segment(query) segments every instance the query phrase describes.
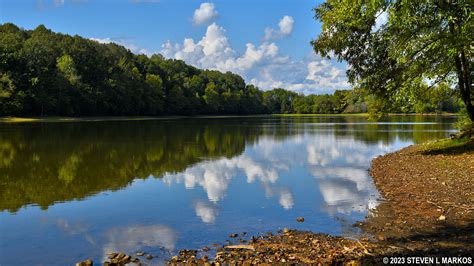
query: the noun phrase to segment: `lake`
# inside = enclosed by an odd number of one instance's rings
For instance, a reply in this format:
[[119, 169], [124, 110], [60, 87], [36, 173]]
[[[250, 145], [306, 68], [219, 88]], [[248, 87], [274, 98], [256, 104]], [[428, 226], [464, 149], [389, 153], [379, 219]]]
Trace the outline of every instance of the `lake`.
[[[238, 239], [230, 239], [228, 234], [246, 232], [251, 235], [278, 231], [284, 227], [353, 237], [362, 233], [353, 224], [364, 219], [378, 205], [379, 195], [368, 173], [371, 160], [375, 157], [412, 144], [445, 137], [452, 133], [456, 117], [438, 116], [392, 116], [382, 122], [371, 122], [361, 116], [312, 116], [290, 117], [263, 116], [235, 118], [190, 118], [162, 120], [0, 124], [0, 265], [72, 265], [78, 261], [91, 258], [95, 261], [103, 261], [109, 251], [119, 251], [133, 254], [138, 251], [145, 251], [158, 256], [151, 263], [159, 263], [173, 252], [183, 248], [200, 248], [229, 240], [236, 244]], [[298, 223], [296, 217], [304, 217], [306, 222]]]

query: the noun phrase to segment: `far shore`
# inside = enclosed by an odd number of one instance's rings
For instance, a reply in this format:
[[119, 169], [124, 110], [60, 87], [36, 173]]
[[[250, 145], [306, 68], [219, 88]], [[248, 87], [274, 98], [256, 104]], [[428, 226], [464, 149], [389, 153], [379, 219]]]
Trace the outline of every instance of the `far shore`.
[[[76, 117], [54, 116], [34, 117], [36, 116], [28, 117], [13, 117], [15, 116], [0, 117], [0, 123], [13, 123], [36, 122], [88, 122], [111, 121], [132, 121], [155, 120], [183, 119], [192, 118], [242, 118], [249, 117], [247, 118], [258, 117], [355, 117], [353, 116], [362, 117], [369, 117], [369, 113], [343, 113], [339, 114], [267, 114], [245, 115], [209, 115], [187, 116], [183, 115], [167, 116], [90, 116]], [[386, 116], [459, 116], [455, 113], [419, 113], [401, 114], [391, 113]]]

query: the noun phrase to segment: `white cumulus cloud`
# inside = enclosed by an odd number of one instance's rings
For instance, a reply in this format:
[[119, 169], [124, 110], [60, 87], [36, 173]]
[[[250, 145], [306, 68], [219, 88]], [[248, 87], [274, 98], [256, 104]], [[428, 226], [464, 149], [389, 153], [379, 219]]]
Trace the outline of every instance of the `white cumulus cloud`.
[[207, 27], [205, 35], [199, 43], [202, 47], [202, 50], [205, 56], [211, 56], [223, 52], [225, 53], [229, 48], [227, 37], [225, 35], [225, 29], [221, 27], [214, 23]]
[[205, 23], [209, 22], [216, 18], [218, 16], [218, 12], [215, 9], [215, 5], [212, 3], [205, 2], [207, 3], [202, 3], [199, 8], [194, 11], [193, 22], [196, 25], [201, 25]]
[[279, 25], [280, 32], [285, 35], [290, 35], [293, 30], [294, 23], [294, 19], [290, 16], [285, 16], [279, 21], [278, 25]]
[[278, 24], [279, 30], [276, 30], [272, 28], [266, 28], [264, 34], [264, 40], [267, 41], [273, 39], [277, 39], [285, 37], [291, 34], [293, 30], [294, 25], [294, 21], [293, 17], [287, 15], [280, 19], [280, 20]]
[[244, 75], [246, 71], [261, 63], [283, 59], [278, 56], [279, 47], [274, 43], [264, 43], [258, 46], [251, 43], [247, 43], [245, 52], [239, 56], [230, 45], [227, 37], [225, 34], [225, 29], [215, 23], [208, 26], [205, 35], [197, 43], [191, 38], [185, 38], [182, 44], [173, 44], [167, 41], [162, 47], [161, 53], [166, 57], [184, 60], [188, 63], [201, 68], [212, 69], [223, 71], [232, 71]]
[[309, 62], [307, 66], [308, 72], [306, 79], [312, 81], [319, 87], [329, 88], [334, 89], [341, 89], [350, 87], [344, 69], [334, 66], [330, 60], [326, 59], [320, 59], [320, 60]]
[[[345, 66], [334, 61], [317, 56], [312, 53], [301, 59], [296, 60], [287, 55], [281, 54], [279, 47], [275, 42], [265, 41], [261, 44], [247, 43], [245, 49], [240, 53], [230, 45], [225, 28], [215, 23], [208, 25], [204, 35], [201, 39], [185, 38], [182, 43], [172, 43], [168, 41], [163, 44], [160, 53], [167, 58], [179, 59], [199, 68], [217, 70], [225, 72], [230, 71], [242, 75], [247, 82], [255, 85], [264, 90], [276, 88], [283, 88], [304, 94], [317, 93], [330, 93], [337, 89], [350, 89], [345, 73]], [[294, 21], [291, 17], [284, 16], [280, 21], [278, 35], [291, 33]]]

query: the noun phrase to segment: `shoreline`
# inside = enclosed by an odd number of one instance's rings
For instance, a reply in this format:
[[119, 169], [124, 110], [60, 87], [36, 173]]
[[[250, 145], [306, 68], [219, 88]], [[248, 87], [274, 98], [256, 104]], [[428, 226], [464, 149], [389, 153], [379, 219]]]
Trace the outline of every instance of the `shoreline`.
[[[436, 260], [460, 258], [453, 263], [473, 263], [474, 245], [474, 137], [461, 139], [443, 139], [431, 142], [409, 146], [395, 152], [380, 156], [372, 160], [370, 173], [384, 200], [364, 220], [353, 225], [362, 229], [365, 234], [356, 239], [352, 239], [313, 232], [291, 230], [286, 228], [274, 235], [270, 233], [264, 236], [252, 237], [241, 234], [229, 234], [228, 245], [206, 247], [196, 250], [182, 250], [166, 261], [169, 265], [240, 264], [342, 264], [348, 265], [371, 264], [385, 264], [385, 259], [402, 258], [406, 264], [408, 260], [418, 257]], [[116, 260], [117, 254], [112, 254], [111, 259], [103, 265], [113, 265], [121, 262]]]
[[[91, 122], [114, 121], [134, 121], [157, 120], [184, 119], [211, 119], [234, 118], [272, 117], [369, 117], [369, 113], [342, 113], [338, 114], [266, 114], [244, 115], [200, 115], [192, 116], [180, 115], [172, 116], [174, 115], [166, 116], [94, 116], [72, 117], [61, 116], [41, 117], [37, 117], [33, 116], [29, 117], [18, 117], [12, 116], [0, 117], [0, 123], [24, 123], [39, 122], [43, 123], [64, 122]], [[386, 116], [460, 116], [455, 113], [411, 113], [403, 114], [391, 113]]]

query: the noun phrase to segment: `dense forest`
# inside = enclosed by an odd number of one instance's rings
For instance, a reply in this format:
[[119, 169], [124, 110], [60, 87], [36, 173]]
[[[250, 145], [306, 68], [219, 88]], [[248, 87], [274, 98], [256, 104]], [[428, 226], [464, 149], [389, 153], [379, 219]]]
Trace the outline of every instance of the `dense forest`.
[[[54, 116], [133, 115], [188, 115], [211, 114], [255, 114], [278, 113], [357, 113], [378, 110], [379, 100], [362, 90], [336, 90], [334, 94], [314, 95], [304, 95], [279, 88], [264, 92], [251, 84], [246, 84], [242, 76], [229, 72], [224, 73], [213, 70], [202, 70], [189, 65], [180, 60], [167, 59], [159, 54], [148, 56], [134, 54], [124, 47], [113, 43], [103, 44], [82, 37], [55, 33], [41, 25], [33, 30], [24, 30], [11, 23], [0, 25], [0, 116]], [[424, 84], [419, 85], [417, 89], [426, 93], [414, 93], [393, 104], [389, 112], [457, 112], [461, 107], [462, 103], [456, 93], [446, 84], [441, 83], [427, 92], [423, 88]]]

